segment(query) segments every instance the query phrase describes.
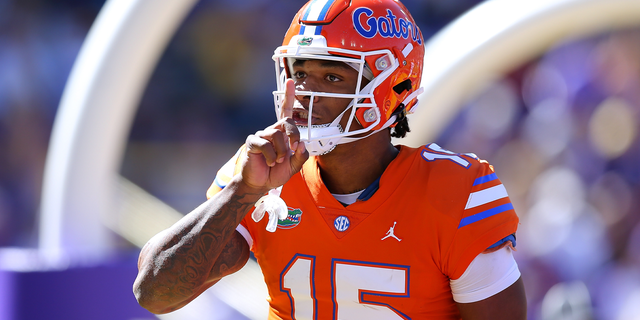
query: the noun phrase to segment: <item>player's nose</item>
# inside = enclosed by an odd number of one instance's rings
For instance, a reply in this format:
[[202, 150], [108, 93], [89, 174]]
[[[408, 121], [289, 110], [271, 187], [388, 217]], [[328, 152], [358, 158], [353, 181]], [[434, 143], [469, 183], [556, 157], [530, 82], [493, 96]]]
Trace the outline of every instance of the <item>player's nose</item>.
[[[318, 87], [314, 80], [307, 78], [303, 81], [298, 83], [295, 88], [296, 92], [296, 99], [304, 105], [306, 101], [308, 103], [313, 98], [314, 103], [318, 101], [320, 97], [316, 95], [309, 94], [309, 92], [319, 92]], [[299, 91], [303, 91], [305, 94], [298, 94]]]

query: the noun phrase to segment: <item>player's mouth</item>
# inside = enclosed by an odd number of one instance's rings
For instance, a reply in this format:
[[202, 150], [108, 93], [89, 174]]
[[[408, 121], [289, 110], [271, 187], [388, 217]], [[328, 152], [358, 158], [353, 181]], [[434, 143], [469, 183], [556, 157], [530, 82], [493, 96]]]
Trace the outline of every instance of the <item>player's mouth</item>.
[[[294, 121], [297, 126], [308, 126], [309, 122], [309, 114], [307, 110], [303, 109], [294, 109], [292, 115], [292, 117]], [[312, 116], [311, 123], [313, 126], [318, 119]]]

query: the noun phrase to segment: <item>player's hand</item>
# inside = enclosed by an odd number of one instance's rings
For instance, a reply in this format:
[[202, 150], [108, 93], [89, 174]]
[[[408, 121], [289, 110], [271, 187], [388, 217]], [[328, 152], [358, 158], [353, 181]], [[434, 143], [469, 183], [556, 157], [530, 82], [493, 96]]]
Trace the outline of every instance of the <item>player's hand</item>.
[[279, 117], [279, 121], [263, 130], [249, 136], [246, 141], [247, 154], [242, 165], [242, 179], [245, 184], [256, 189], [262, 189], [266, 192], [271, 189], [281, 186], [300, 170], [305, 161], [309, 158], [309, 154], [305, 147], [304, 142], [300, 140], [300, 134], [292, 118], [293, 104], [295, 100], [294, 81], [290, 79], [286, 81], [285, 96]]

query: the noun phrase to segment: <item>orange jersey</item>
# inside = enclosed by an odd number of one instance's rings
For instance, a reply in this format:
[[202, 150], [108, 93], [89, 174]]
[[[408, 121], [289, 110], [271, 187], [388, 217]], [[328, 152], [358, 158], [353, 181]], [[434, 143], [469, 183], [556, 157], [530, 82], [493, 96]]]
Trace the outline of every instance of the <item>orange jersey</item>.
[[[518, 219], [504, 188], [489, 164], [470, 155], [452, 153], [431, 144], [420, 148], [399, 147], [401, 151], [380, 177], [378, 189], [365, 201], [358, 201], [345, 207], [332, 196], [322, 182], [315, 157], [310, 158], [299, 173], [293, 176], [283, 187], [281, 196], [289, 208], [289, 218], [278, 221], [278, 229], [272, 233], [265, 230], [267, 218], [255, 223], [248, 214], [242, 222], [253, 240], [252, 250], [262, 270], [269, 291], [270, 319], [461, 319], [452, 296], [449, 281], [460, 277], [474, 258], [494, 243], [516, 232]], [[207, 195], [212, 196], [233, 174], [233, 158], [225, 170], [220, 171]]]

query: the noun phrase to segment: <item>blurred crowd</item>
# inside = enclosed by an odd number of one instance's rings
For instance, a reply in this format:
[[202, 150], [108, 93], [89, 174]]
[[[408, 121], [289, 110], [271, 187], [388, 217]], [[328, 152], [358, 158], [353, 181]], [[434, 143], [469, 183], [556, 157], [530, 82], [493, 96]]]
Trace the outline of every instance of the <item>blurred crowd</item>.
[[40, 198], [43, 170], [52, 125], [61, 95], [71, 68], [86, 34], [103, 2], [101, 1], [22, 1], [0, 0], [0, 246], [31, 246], [35, 244], [37, 214]]
[[[521, 219], [516, 256], [526, 284], [531, 319], [640, 319], [640, 216], [638, 212], [640, 185], [640, 89], [640, 26], [636, 29], [606, 33], [558, 44], [543, 55], [490, 84], [466, 104], [464, 109], [434, 142], [455, 152], [473, 152], [492, 163], [508, 191]], [[287, 0], [201, 0], [181, 26], [159, 62], [140, 103], [132, 128], [121, 174], [184, 213], [201, 202], [215, 172], [249, 134], [270, 124], [275, 119], [271, 91], [276, 87], [272, 56], [301, 1]], [[37, 242], [37, 222], [44, 164], [52, 125], [65, 83], [87, 32], [104, 2], [100, 0], [0, 0], [0, 246], [33, 247]], [[480, 1], [474, 0], [404, 0], [427, 38]]]
[[518, 236], [516, 256], [525, 281], [532, 319], [640, 319], [640, 214], [637, 208], [640, 204], [640, 137], [640, 28], [596, 35], [585, 39], [559, 44], [540, 57], [499, 80], [487, 85], [487, 89], [469, 102], [465, 109], [439, 138], [441, 144], [459, 152], [471, 151], [492, 163], [507, 189], [521, 220]]

